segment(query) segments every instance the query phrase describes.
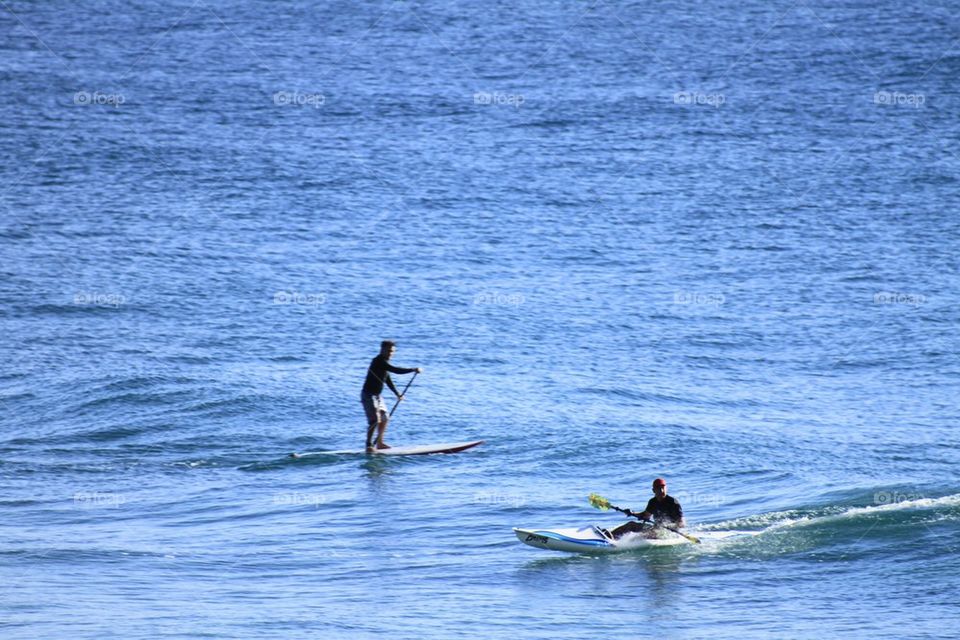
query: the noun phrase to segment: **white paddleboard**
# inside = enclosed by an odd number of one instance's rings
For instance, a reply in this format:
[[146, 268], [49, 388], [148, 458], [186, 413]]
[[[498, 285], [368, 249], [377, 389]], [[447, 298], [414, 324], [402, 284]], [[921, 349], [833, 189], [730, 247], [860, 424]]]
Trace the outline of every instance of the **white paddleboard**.
[[690, 544], [689, 540], [677, 534], [663, 530], [656, 530], [654, 537], [646, 537], [645, 533], [630, 533], [616, 540], [611, 540], [600, 533], [596, 528], [591, 526], [582, 528], [532, 529], [514, 528], [513, 530], [520, 541], [537, 548], [550, 550], [583, 553], [612, 553], [645, 548]]
[[375, 450], [369, 453], [362, 449], [333, 451], [324, 451], [297, 453], [292, 453], [289, 457], [299, 459], [304, 458], [322, 456], [349, 455], [394, 456], [398, 456], [457, 453], [477, 446], [484, 443], [483, 439], [476, 441], [406, 446], [402, 447], [396, 446], [386, 449]]

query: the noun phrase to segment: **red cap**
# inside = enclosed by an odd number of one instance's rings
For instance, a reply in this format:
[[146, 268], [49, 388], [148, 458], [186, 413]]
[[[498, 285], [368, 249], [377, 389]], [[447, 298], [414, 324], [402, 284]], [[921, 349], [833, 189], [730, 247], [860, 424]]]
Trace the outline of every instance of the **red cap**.
[[654, 487], [661, 486], [665, 486], [666, 482], [663, 478], [659, 477], [653, 481], [653, 485]]

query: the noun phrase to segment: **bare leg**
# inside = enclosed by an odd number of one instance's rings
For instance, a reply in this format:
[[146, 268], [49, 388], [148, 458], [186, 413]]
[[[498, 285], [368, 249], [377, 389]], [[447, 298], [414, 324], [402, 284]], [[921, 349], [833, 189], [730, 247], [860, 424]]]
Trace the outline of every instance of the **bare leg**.
[[611, 533], [614, 538], [618, 539], [627, 533], [644, 531], [644, 523], [642, 522], [630, 521], [612, 530]]
[[368, 425], [366, 433], [366, 437], [365, 450], [369, 453], [373, 451], [372, 440], [373, 434], [377, 427], [377, 422], [373, 422]]
[[381, 418], [377, 426], [378, 429], [376, 443], [376, 449], [389, 449], [391, 447], [383, 442], [383, 437], [390, 418], [381, 412]]

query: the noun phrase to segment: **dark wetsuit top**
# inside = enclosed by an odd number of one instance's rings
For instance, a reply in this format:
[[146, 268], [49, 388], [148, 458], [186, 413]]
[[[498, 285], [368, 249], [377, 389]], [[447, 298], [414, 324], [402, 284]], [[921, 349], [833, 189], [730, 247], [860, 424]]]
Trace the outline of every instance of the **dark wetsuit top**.
[[415, 372], [416, 368], [403, 368], [392, 366], [383, 355], [379, 355], [373, 358], [369, 367], [363, 387], [363, 392], [372, 395], [378, 395], [382, 394], [384, 383], [396, 394], [400, 396], [389, 375], [388, 371], [399, 374], [406, 374]]
[[645, 509], [646, 512], [651, 514], [654, 519], [659, 523], [671, 523], [676, 524], [683, 518], [683, 514], [681, 506], [672, 496], [667, 495], [662, 501], [658, 501], [656, 497], [650, 499]]

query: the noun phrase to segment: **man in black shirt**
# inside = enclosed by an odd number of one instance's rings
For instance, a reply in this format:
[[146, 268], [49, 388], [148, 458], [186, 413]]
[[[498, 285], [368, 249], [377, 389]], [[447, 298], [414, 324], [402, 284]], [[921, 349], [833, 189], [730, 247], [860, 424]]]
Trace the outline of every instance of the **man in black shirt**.
[[386, 405], [381, 395], [385, 383], [395, 394], [399, 400], [404, 399], [390, 378], [389, 371], [397, 374], [420, 373], [422, 368], [400, 368], [389, 364], [389, 360], [396, 350], [395, 342], [390, 341], [382, 341], [379, 355], [373, 358], [369, 366], [361, 394], [361, 399], [367, 418], [368, 424], [365, 449], [368, 453], [373, 451], [372, 436], [377, 429], [376, 449], [386, 449], [391, 447], [383, 442], [383, 438], [389, 419]]
[[[677, 500], [671, 496], [667, 495], [667, 486], [664, 478], [656, 478], [653, 482], [653, 491], [655, 496], [649, 500], [644, 511], [638, 514], [627, 509], [625, 513], [629, 516], [638, 518], [642, 521], [649, 521], [652, 517], [658, 526], [663, 526], [673, 529], [678, 529], [685, 525], [681, 506]], [[613, 538], [617, 539], [630, 532], [639, 532], [644, 529], [643, 522], [630, 521], [614, 529], [611, 533]]]

